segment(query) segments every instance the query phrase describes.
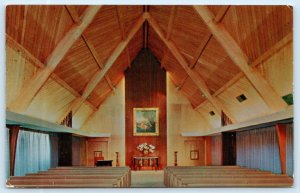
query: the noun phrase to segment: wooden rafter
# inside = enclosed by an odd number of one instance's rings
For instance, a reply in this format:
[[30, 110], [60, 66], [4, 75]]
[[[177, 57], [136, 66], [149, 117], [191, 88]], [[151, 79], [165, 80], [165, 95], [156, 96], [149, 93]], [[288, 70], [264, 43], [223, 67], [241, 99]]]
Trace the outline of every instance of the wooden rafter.
[[145, 19], [144, 15], [137, 20], [132, 28], [129, 33], [126, 39], [120, 42], [116, 48], [114, 50], [106, 62], [103, 69], [96, 72], [87, 85], [84, 90], [81, 98], [76, 98], [69, 107], [67, 111], [59, 118], [57, 122], [61, 121], [71, 110], [74, 114], [77, 112], [81, 105], [88, 97], [93, 91], [97, 85], [102, 79], [123, 51], [126, 47], [130, 41], [143, 24], [145, 20]]
[[[258, 65], [267, 60], [277, 52], [280, 50], [293, 40], [293, 36], [292, 32], [288, 34], [273, 46], [268, 50], [265, 52], [260, 56], [253, 62], [250, 65], [252, 69], [256, 67]], [[216, 97], [221, 93], [231, 86], [239, 80], [244, 77], [245, 77], [245, 74], [242, 72], [240, 72], [236, 75], [224, 85], [216, 91], [213, 95], [215, 97]], [[200, 105], [195, 108], [198, 109], [202, 106], [202, 102]]]
[[52, 52], [46, 59], [46, 67], [42, 70], [37, 73], [21, 90], [18, 96], [12, 103], [8, 108], [10, 110], [14, 112], [20, 113], [25, 111], [31, 103], [33, 99], [42, 87], [46, 82], [59, 63], [79, 37], [82, 33], [92, 21], [95, 16], [101, 7], [102, 6], [89, 6], [85, 11], [82, 18], [81, 22], [77, 24], [74, 24], [57, 45]]
[[[95, 48], [92, 42], [83, 34], [81, 34], [81, 36], [89, 50], [95, 61], [101, 70], [102, 68], [103, 70], [103, 64], [101, 62], [100, 57]], [[77, 12], [74, 8], [73, 6], [65, 6], [69, 13], [69, 14], [75, 23], [79, 23], [81, 21], [80, 17], [79, 17]], [[110, 79], [107, 75], [105, 75], [105, 79], [107, 83], [113, 92], [115, 92], [115, 88]]]
[[216, 15], [214, 20], [215, 20], [216, 23], [222, 22], [220, 21], [223, 19], [230, 7], [230, 5], [224, 5], [220, 7], [220, 9]]
[[[34, 56], [25, 48], [13, 39], [7, 34], [6, 33], [6, 38], [7, 46], [8, 46], [17, 51], [22, 55], [22, 57], [29, 61], [29, 62], [41, 70], [46, 66], [38, 59]], [[69, 91], [70, 93], [76, 97], [80, 97], [81, 95], [74, 89], [67, 84], [67, 83], [54, 73], [53, 72], [50, 76], [53, 80]], [[91, 102], [86, 101], [86, 104], [90, 106], [93, 110], [97, 110], [97, 108], [90, 103]]]
[[[51, 76], [51, 78], [59, 84], [66, 89], [76, 97], [81, 97], [80, 93], [78, 92], [70, 86], [62, 79], [54, 73], [52, 73]], [[92, 110], [93, 108], [93, 111], [97, 111], [99, 109], [93, 105], [93, 104], [86, 100], [85, 103], [86, 104], [91, 107]]]
[[224, 111], [229, 118], [235, 122], [235, 119], [231, 114], [216, 98], [212, 96], [204, 80], [200, 77], [198, 73], [189, 68], [189, 66], [185, 59], [172, 41], [166, 39], [163, 34], [157, 22], [152, 18], [150, 14], [148, 14], [148, 18], [147, 19], [150, 24], [152, 27], [156, 32], [161, 39], [169, 49], [170, 51], [181, 65], [185, 71], [190, 77], [201, 91], [211, 103], [217, 111], [218, 114], [220, 114], [222, 110]]
[[202, 19], [208, 27], [211, 32], [216, 39], [224, 49], [236, 66], [240, 68], [240, 69], [246, 76], [251, 83], [257, 91], [264, 101], [273, 112], [279, 111], [284, 109], [288, 106], [283, 100], [262, 76], [257, 70], [252, 69], [249, 65], [247, 56], [236, 42], [224, 27], [216, 22], [214, 19], [215, 18], [213, 14], [208, 7], [204, 6], [194, 6], [194, 8], [198, 14]]
[[[198, 47], [192, 59], [192, 61], [190, 67], [191, 68], [193, 69], [197, 64], [199, 62], [203, 64], [204, 63], [205, 63], [202, 59], [201, 61], [201, 57], [205, 49], [212, 37], [212, 33], [210, 31], [203, 39], [199, 46]], [[218, 12], [215, 18], [216, 23], [217, 22], [220, 22], [223, 17], [224, 17], [228, 10], [230, 6], [222, 6]], [[182, 83], [182, 87], [184, 85], [186, 81], [183, 81]], [[183, 79], [186, 80], [187, 78]]]

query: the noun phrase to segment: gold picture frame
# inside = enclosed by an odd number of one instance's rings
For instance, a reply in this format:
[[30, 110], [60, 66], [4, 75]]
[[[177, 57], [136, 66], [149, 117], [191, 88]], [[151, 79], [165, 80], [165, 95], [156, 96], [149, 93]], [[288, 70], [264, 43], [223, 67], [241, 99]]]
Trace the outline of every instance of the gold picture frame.
[[159, 136], [159, 108], [133, 108], [133, 135], [136, 136]]

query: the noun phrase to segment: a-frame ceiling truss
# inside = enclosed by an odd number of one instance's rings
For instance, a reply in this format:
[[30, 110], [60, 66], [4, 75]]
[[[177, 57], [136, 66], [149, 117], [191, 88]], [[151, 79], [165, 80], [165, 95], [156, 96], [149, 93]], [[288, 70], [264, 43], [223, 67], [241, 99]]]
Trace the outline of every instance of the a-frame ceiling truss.
[[105, 65], [103, 69], [98, 71], [92, 78], [87, 85], [84, 90], [82, 97], [78, 98], [76, 98], [65, 112], [59, 119], [58, 122], [59, 122], [64, 119], [65, 116], [71, 111], [75, 114], [83, 103], [93, 91], [96, 87], [97, 85], [102, 79], [106, 74], [123, 51], [127, 46], [130, 41], [143, 24], [145, 20], [145, 17], [141, 16], [135, 23], [129, 33], [125, 40], [122, 40], [114, 50], [107, 60]]
[[157, 22], [150, 14], [146, 13], [144, 13], [148, 15], [147, 18], [151, 26], [155, 31], [168, 48], [170, 51], [175, 57], [185, 71], [194, 82], [200, 90], [214, 107], [219, 115], [221, 115], [221, 111], [222, 111], [233, 121], [231, 122], [236, 122], [236, 120], [232, 114], [219, 102], [217, 98], [213, 97], [210, 92], [210, 91], [205, 82], [200, 76], [199, 74], [198, 74], [189, 67], [189, 65], [181, 54], [180, 52], [173, 42], [165, 38]]
[[42, 87], [44, 85], [59, 63], [61, 61], [68, 51], [80, 36], [93, 20], [99, 10], [100, 10], [101, 6], [89, 6], [85, 11], [82, 18], [81, 23], [75, 24], [71, 28], [61, 40], [52, 52], [48, 57], [44, 68], [32, 78], [20, 92], [18, 96], [11, 105], [7, 108], [14, 112], [21, 113], [25, 111], [31, 103], [33, 99]]
[[[262, 76], [254, 67], [271, 56], [274, 53], [292, 40], [292, 33], [289, 34], [270, 49], [263, 54], [250, 64], [246, 55], [220, 22], [228, 10], [230, 6], [223, 6], [215, 16], [207, 6], [193, 6], [197, 13], [207, 26], [209, 31], [192, 57], [193, 61], [189, 64], [175, 45], [170, 39], [172, 29], [176, 12], [176, 6], [172, 6], [171, 12], [167, 28], [167, 35], [165, 37], [158, 23], [146, 9], [143, 14], [135, 23], [126, 37], [123, 23], [119, 8], [116, 6], [119, 25], [121, 32], [122, 41], [118, 44], [104, 65], [100, 62], [100, 58], [92, 42], [83, 35], [83, 32], [93, 20], [101, 6], [89, 6], [80, 17], [76, 11], [72, 7], [66, 6], [66, 8], [75, 23], [72, 28], [68, 31], [49, 56], [44, 64], [34, 57], [24, 48], [22, 53], [31, 59], [30, 60], [41, 69], [21, 90], [18, 97], [8, 107], [9, 110], [20, 113], [25, 111], [46, 81], [50, 76], [57, 82], [72, 93], [76, 97], [57, 121], [60, 122], [71, 111], [75, 114], [83, 103], [89, 104], [94, 111], [86, 119], [84, 123], [91, 119], [97, 110], [87, 99], [96, 87], [99, 82], [104, 78], [113, 92], [115, 87], [109, 78], [107, 73], [119, 56], [125, 49], [128, 60], [128, 66], [130, 66], [131, 59], [127, 45], [136, 33], [143, 25], [147, 21], [166, 46], [161, 61], [161, 66], [164, 67], [164, 62], [167, 54], [171, 52], [187, 74], [187, 75], [178, 86], [179, 90], [185, 84], [188, 78], [190, 78], [213, 106], [219, 115], [222, 110], [233, 122], [237, 122], [235, 118], [230, 112], [216, 97], [220, 93], [244, 76], [246, 76], [256, 90], [264, 101], [272, 111], [278, 111], [283, 109], [287, 106], [281, 98]], [[82, 96], [68, 85], [68, 84], [53, 73], [56, 67], [66, 54], [71, 47], [80, 36], [81, 36], [99, 67], [99, 69], [89, 81], [84, 90]], [[198, 63], [204, 63], [208, 62], [200, 58], [212, 37], [214, 37], [224, 49], [234, 63], [241, 71], [229, 81], [214, 93], [212, 93], [199, 73], [193, 70]], [[13, 42], [14, 46], [23, 47], [7, 36], [8, 42]], [[203, 102], [194, 109], [202, 108]], [[27, 10], [25, 7], [25, 18]], [[22, 42], [24, 38], [22, 33]]]
[[240, 68], [240, 69], [246, 76], [271, 110], [274, 112], [285, 109], [287, 105], [283, 100], [269, 84], [262, 76], [258, 71], [250, 67], [247, 56], [246, 55], [235, 41], [222, 25], [217, 23], [213, 14], [208, 7], [204, 6], [194, 6], [194, 8], [199, 15], [207, 26], [213, 35], [224, 49], [228, 55], [232, 60], [236, 66]]
[[[81, 34], [81, 36], [91, 53], [91, 54], [95, 60], [100, 69], [103, 69], [103, 64], [101, 62], [100, 57], [95, 48], [92, 42], [83, 34]], [[76, 23], [80, 23], [81, 20], [78, 14], [74, 8], [75, 7], [69, 6], [65, 6], [74, 22]], [[107, 75], [105, 75], [105, 79], [107, 83], [113, 92], [114, 92], [115, 88], [111, 81]]]

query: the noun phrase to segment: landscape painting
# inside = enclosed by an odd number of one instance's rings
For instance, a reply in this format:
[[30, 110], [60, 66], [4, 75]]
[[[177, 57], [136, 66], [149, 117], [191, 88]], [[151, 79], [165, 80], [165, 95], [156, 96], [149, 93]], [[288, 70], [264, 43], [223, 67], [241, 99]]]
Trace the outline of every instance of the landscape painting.
[[134, 116], [134, 126], [133, 135], [136, 136], [158, 136], [159, 134], [159, 109], [157, 108], [134, 108], [133, 113], [134, 113], [133, 118]]

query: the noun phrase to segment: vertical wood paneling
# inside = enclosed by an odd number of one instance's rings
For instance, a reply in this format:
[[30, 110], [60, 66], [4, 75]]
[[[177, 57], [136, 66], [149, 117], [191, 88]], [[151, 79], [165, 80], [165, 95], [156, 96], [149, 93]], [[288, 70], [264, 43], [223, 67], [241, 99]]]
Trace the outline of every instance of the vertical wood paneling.
[[28, 81], [37, 73], [38, 69], [26, 59], [23, 57], [21, 53], [12, 48], [8, 46], [6, 46], [6, 102], [8, 107], [13, 100], [18, 96], [19, 92], [21, 89], [26, 83]]
[[212, 165], [222, 165], [222, 136], [220, 135], [216, 135], [218, 136], [212, 136]]
[[268, 80], [271, 85], [280, 96], [283, 96], [289, 94], [293, 92], [293, 43], [289, 43], [284, 47], [274, 54], [274, 55], [257, 67], [261, 74]]
[[69, 91], [50, 78], [46, 83], [41, 89], [28, 108], [25, 112], [25, 114], [31, 116], [44, 120], [55, 122], [59, 117], [66, 109], [72, 100], [76, 99], [75, 98]]
[[237, 132], [237, 165], [243, 166], [251, 168], [257, 168], [262, 170], [271, 171], [275, 173], [281, 173], [281, 169], [280, 162], [278, 142], [276, 134], [275, 127], [268, 127], [266, 128], [256, 129], [245, 131]]
[[[153, 144], [156, 148], [155, 154], [160, 157], [160, 165], [162, 169], [167, 164], [167, 139], [166, 116], [166, 72], [160, 68], [160, 65], [156, 59], [149, 50], [142, 50], [136, 58], [129, 69], [125, 73], [125, 114], [126, 118], [125, 122], [126, 132], [126, 165], [131, 165], [132, 157], [140, 154], [136, 147], [141, 143], [147, 142]], [[159, 107], [159, 136], [149, 136], [145, 137], [141, 136], [133, 136], [133, 107], [140, 107], [144, 108], [149, 107]]]

